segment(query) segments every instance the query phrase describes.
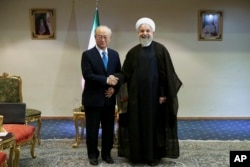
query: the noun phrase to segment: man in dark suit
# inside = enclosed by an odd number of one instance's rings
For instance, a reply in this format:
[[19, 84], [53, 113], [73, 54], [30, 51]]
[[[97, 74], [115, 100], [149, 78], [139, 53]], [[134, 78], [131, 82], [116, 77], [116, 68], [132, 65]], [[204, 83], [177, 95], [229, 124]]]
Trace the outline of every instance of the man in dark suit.
[[118, 52], [107, 47], [111, 39], [111, 29], [106, 26], [99, 26], [95, 31], [96, 46], [90, 49], [83, 52], [82, 55], [81, 65], [82, 73], [85, 83], [82, 95], [82, 104], [84, 107], [86, 119], [86, 135], [87, 151], [89, 160], [91, 165], [98, 165], [99, 150], [98, 149], [98, 132], [101, 123], [102, 133], [102, 138], [101, 142], [102, 146], [101, 151], [101, 156], [104, 161], [110, 164], [114, 162], [110, 154], [113, 146], [114, 130], [114, 120], [116, 99], [115, 96], [116, 91], [116, 87], [110, 86], [112, 78], [108, 77], [114, 73], [120, 72], [121, 68], [120, 58]]

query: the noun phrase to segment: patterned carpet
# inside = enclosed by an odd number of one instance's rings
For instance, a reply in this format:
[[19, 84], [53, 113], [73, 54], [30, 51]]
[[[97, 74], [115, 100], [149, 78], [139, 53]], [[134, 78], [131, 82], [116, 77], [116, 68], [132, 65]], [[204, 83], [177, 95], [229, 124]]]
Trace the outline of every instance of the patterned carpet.
[[[178, 135], [180, 140], [250, 140], [250, 120], [178, 120]], [[42, 120], [41, 139], [74, 139], [75, 135], [75, 130], [73, 120], [47, 120]], [[101, 134], [101, 129], [100, 132]]]
[[[157, 167], [229, 167], [230, 150], [250, 150], [250, 120], [202, 120], [196, 121], [180, 120], [178, 123], [178, 133], [180, 141], [180, 157], [177, 159], [163, 159]], [[35, 152], [37, 155], [37, 159], [32, 159], [30, 155], [30, 149], [26, 145], [23, 149], [22, 147], [19, 167], [80, 167], [91, 166], [87, 158], [85, 140], [82, 140], [77, 148], [72, 148], [72, 144], [74, 143], [75, 131], [73, 120], [42, 120], [41, 139], [42, 137], [41, 145], [37, 145]], [[112, 156], [114, 159], [115, 163], [111, 165], [104, 162], [99, 158], [99, 166], [104, 167], [132, 167], [136, 166], [141, 167], [148, 166], [145, 164], [130, 164], [125, 158], [117, 157], [117, 150], [115, 147], [112, 151]]]
[[[191, 140], [180, 140], [180, 157], [177, 159], [168, 159], [166, 158], [162, 160], [158, 167], [229, 167], [229, 160], [230, 150], [250, 150], [250, 141], [219, 141], [215, 140], [211, 141]], [[20, 160], [19, 167], [84, 167], [91, 166], [87, 158], [86, 153], [86, 147], [83, 140], [78, 148], [72, 148], [71, 145], [74, 141], [71, 139], [50, 139], [46, 140], [42, 140], [42, 145], [36, 147], [37, 159], [32, 159], [30, 155], [30, 151], [29, 147], [26, 147], [21, 150], [21, 155]], [[115, 163], [111, 165], [106, 163], [99, 158], [99, 167], [141, 167], [148, 166], [145, 164], [133, 164], [129, 163], [126, 159], [117, 156], [117, 149], [114, 148], [112, 151], [112, 156], [115, 162]]]

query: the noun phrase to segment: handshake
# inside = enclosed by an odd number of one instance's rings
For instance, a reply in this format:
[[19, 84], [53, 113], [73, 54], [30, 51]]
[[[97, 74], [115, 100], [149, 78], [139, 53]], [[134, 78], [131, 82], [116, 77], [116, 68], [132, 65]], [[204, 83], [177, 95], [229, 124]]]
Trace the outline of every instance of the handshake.
[[107, 79], [107, 83], [108, 85], [115, 86], [118, 82], [119, 78], [118, 78], [113, 75], [109, 75]]

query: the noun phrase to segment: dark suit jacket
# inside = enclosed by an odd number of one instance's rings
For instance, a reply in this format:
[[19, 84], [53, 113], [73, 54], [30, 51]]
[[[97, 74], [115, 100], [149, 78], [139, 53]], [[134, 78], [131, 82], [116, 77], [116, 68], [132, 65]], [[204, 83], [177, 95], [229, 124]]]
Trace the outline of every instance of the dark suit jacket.
[[118, 52], [109, 48], [108, 49], [108, 61], [107, 72], [105, 69], [103, 62], [99, 53], [96, 47], [95, 47], [83, 52], [82, 55], [81, 65], [82, 73], [85, 83], [84, 89], [82, 95], [82, 103], [84, 106], [99, 107], [103, 107], [105, 103], [109, 106], [111, 105], [115, 105], [116, 103], [116, 99], [114, 95], [110, 98], [106, 98], [104, 94], [105, 90], [107, 90], [110, 86], [106, 84], [107, 80], [107, 77], [112, 74], [119, 72], [120, 72], [121, 68], [121, 64]]

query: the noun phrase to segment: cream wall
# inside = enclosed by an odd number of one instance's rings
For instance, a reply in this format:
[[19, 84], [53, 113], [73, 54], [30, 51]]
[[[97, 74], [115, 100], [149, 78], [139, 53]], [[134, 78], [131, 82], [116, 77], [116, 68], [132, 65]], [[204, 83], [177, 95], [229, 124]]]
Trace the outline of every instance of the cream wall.
[[[250, 67], [250, 0], [212, 0], [208, 1], [194, 0], [122, 0], [99, 0], [99, 10], [100, 22], [109, 26], [114, 31], [110, 46], [118, 51], [123, 62], [126, 52], [138, 42], [134, 26], [137, 19], [143, 16], [151, 17], [156, 23], [155, 39], [167, 46], [171, 55], [177, 72], [184, 84], [179, 93], [179, 100], [180, 104], [179, 117], [250, 117], [249, 111], [250, 105], [250, 81], [249, 77]], [[21, 76], [23, 80], [23, 95], [28, 107], [41, 108], [44, 117], [67, 117], [72, 116], [72, 109], [81, 102], [81, 74], [80, 63], [82, 50], [87, 49], [95, 8], [95, 1], [85, 0], [45, 0], [41, 1], [27, 0], [0, 0], [0, 73], [7, 72]], [[56, 40], [31, 40], [29, 13], [29, 8], [56, 8]], [[197, 41], [197, 14], [199, 9], [223, 10], [224, 14], [223, 23], [223, 41]]]

